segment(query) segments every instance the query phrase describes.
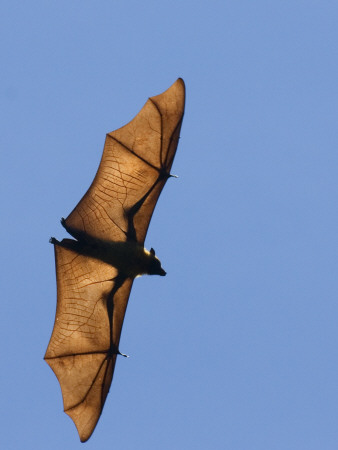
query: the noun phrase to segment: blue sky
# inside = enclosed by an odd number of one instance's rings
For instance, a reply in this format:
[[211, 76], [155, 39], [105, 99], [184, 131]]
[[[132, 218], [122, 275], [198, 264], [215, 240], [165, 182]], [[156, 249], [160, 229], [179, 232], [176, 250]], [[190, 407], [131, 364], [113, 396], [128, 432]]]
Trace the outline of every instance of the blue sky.
[[[338, 164], [338, 3], [333, 1], [134, 1], [44, 1], [24, 2], [4, 0], [0, 8], [1, 94], [1, 228], [2, 244], [1, 357], [2, 427], [0, 445], [7, 449], [172, 449], [289, 450], [336, 449], [338, 444], [338, 306], [337, 302]], [[53, 248], [48, 242], [49, 236], [65, 237], [59, 218], [68, 215], [91, 183], [101, 156], [105, 134], [129, 122], [148, 98], [165, 90], [180, 76], [186, 81], [187, 99], [181, 138], [172, 172], [180, 177], [169, 180], [156, 208], [146, 240], [147, 248], [154, 247], [167, 273], [167, 277], [144, 277], [135, 281], [121, 339], [121, 351], [132, 356], [118, 360], [113, 383], [101, 419], [90, 441], [80, 445], [75, 427], [62, 410], [61, 392], [56, 378], [43, 359], [54, 321], [56, 294]]]

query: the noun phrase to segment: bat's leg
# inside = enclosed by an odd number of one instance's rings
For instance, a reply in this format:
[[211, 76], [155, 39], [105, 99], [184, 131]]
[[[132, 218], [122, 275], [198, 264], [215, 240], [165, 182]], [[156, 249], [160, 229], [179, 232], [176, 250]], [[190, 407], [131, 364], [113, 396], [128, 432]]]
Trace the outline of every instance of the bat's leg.
[[67, 226], [66, 221], [64, 218], [61, 218], [61, 223], [62, 225], [66, 230], [69, 234], [79, 241], [82, 241], [90, 243], [92, 239], [91, 238], [88, 234], [82, 231], [69, 226]]
[[63, 239], [62, 241], [58, 241], [56, 238], [52, 237], [51, 237], [49, 241], [51, 243], [58, 246], [75, 251], [78, 253], [81, 253], [81, 247], [77, 241], [70, 239]]
[[62, 226], [63, 226], [68, 233], [76, 239], [81, 240], [81, 233], [84, 233], [71, 227], [67, 226], [66, 221], [63, 217], [62, 217], [60, 221]]

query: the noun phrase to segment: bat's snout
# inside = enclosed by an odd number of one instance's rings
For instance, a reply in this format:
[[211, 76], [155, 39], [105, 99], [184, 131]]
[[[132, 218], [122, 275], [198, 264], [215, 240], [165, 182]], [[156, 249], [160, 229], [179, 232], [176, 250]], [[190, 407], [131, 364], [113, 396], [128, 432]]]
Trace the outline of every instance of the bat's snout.
[[161, 267], [159, 274], [161, 276], [165, 276], [166, 274], [166, 273]]

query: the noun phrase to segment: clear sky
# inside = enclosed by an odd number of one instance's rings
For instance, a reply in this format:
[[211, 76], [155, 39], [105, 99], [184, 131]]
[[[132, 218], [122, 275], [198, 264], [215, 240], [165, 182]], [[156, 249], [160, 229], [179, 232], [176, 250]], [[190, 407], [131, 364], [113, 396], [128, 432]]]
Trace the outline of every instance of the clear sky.
[[[7, 450], [105, 449], [218, 450], [336, 450], [338, 446], [338, 181], [338, 5], [336, 1], [199, 0], [91, 1], [85, 0], [31, 1], [3, 0], [0, 7], [1, 95], [1, 302], [1, 422], [0, 447]], [[49, 236], [66, 237], [58, 219], [68, 215], [91, 183], [100, 159], [106, 133], [126, 124], [140, 110], [147, 98], [165, 90], [180, 76], [185, 80], [187, 89], [186, 111], [178, 150], [172, 171], [180, 177], [169, 180], [162, 194], [149, 229], [145, 246], [154, 247], [168, 275], [163, 277], [144, 277], [135, 281], [122, 334], [121, 350], [132, 357], [118, 359], [114, 380], [101, 419], [90, 441], [81, 445], [73, 422], [64, 414], [58, 381], [43, 359], [54, 321], [56, 294], [53, 248], [48, 242]]]

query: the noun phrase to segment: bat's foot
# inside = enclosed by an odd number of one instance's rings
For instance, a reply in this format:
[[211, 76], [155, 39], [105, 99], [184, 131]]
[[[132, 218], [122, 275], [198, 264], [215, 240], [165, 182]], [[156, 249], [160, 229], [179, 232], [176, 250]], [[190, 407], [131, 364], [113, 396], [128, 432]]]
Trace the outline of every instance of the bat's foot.
[[61, 243], [56, 239], [57, 238], [52, 237], [49, 239], [49, 243], [56, 245]]

